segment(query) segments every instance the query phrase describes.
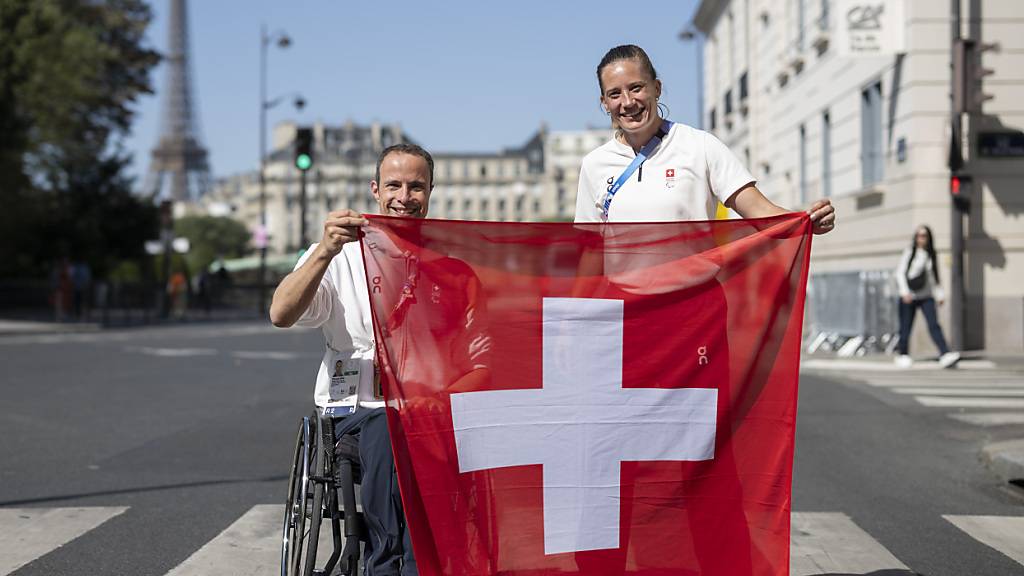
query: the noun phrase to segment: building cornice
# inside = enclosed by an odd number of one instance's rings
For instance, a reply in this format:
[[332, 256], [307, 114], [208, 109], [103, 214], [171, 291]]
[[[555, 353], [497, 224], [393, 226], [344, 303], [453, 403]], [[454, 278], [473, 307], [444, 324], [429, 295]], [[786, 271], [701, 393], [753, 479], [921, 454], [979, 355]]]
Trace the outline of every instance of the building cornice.
[[725, 7], [729, 4], [729, 0], [703, 0], [698, 7], [693, 16], [691, 21], [693, 26], [706, 36], [711, 30], [723, 11]]

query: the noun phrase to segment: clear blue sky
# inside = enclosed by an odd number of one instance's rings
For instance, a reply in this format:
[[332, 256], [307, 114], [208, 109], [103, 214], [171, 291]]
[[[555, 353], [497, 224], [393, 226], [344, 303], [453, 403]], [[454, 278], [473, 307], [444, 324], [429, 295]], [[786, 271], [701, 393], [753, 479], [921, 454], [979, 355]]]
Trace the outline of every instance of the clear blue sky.
[[[595, 68], [603, 54], [615, 44], [634, 43], [646, 49], [664, 82], [663, 102], [670, 107], [672, 119], [693, 124], [697, 119], [695, 46], [677, 39], [699, 3], [695, 0], [656, 0], [640, 3], [600, 0], [567, 2], [559, 0], [390, 2], [357, 2], [353, 0], [194, 0], [188, 4], [194, 94], [197, 99], [201, 137], [208, 150], [215, 177], [255, 168], [258, 161], [259, 25], [289, 33], [294, 43], [289, 49], [270, 48], [268, 62], [268, 97], [299, 91], [309, 103], [301, 114], [285, 101], [269, 113], [268, 127], [285, 120], [338, 124], [350, 119], [358, 123], [397, 122], [416, 140], [432, 151], [490, 151], [523, 144], [543, 121], [554, 130], [608, 125], [599, 107]], [[152, 72], [155, 95], [141, 99], [127, 147], [136, 156], [132, 172], [141, 177], [148, 168], [150, 151], [158, 137], [161, 113], [160, 92], [165, 83], [165, 67], [161, 65]], [[168, 0], [154, 0], [149, 44], [162, 52], [167, 47]]]

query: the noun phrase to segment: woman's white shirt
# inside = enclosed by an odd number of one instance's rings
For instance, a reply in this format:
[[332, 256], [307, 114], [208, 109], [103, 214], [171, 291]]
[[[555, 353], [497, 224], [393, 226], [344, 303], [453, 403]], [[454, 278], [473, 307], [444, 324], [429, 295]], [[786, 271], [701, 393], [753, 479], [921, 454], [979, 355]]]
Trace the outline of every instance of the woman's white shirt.
[[[718, 202], [724, 203], [739, 190], [755, 183], [755, 179], [732, 152], [712, 134], [683, 124], [674, 123], [663, 141], [617, 192], [610, 205], [608, 221], [626, 222], [714, 220]], [[579, 178], [575, 222], [601, 222], [601, 202], [607, 190], [637, 156], [631, 147], [614, 138], [584, 157]]]

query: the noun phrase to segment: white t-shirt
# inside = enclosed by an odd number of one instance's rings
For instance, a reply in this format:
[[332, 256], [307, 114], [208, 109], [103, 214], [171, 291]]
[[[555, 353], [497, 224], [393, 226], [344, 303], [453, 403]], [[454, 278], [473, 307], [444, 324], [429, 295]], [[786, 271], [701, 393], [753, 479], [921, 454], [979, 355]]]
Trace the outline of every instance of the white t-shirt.
[[[351, 242], [344, 245], [341, 252], [330, 262], [311, 304], [295, 324], [299, 326], [322, 329], [325, 337], [325, 353], [316, 378], [314, 401], [318, 407], [333, 408], [335, 417], [353, 411], [357, 407], [384, 407], [384, 401], [375, 399], [373, 391], [375, 342], [364, 264], [359, 242]], [[317, 246], [315, 242], [301, 257], [294, 268], [299, 269]]]
[[[664, 140], [618, 191], [611, 202], [608, 221], [620, 222], [714, 220], [718, 200], [723, 203], [742, 188], [755, 183], [755, 179], [730, 150], [712, 134], [675, 122]], [[636, 156], [632, 148], [614, 138], [587, 155], [583, 160], [579, 180], [575, 218], [575, 222], [601, 222], [601, 202], [606, 192]]]

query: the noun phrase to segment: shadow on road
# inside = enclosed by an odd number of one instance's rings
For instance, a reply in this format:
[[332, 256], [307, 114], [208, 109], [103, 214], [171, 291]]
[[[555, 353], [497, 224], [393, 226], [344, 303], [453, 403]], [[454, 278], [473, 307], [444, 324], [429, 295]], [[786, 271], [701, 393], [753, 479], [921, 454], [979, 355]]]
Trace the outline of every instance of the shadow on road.
[[0, 501], [0, 506], [11, 506], [37, 504], [65, 501], [91, 497], [106, 496], [125, 494], [134, 494], [186, 488], [205, 487], [209, 486], [281, 482], [287, 480], [288, 476], [284, 475], [276, 475], [267, 477], [226, 479], [170, 484], [113, 490], [99, 491], [60, 495], [14, 500]]

